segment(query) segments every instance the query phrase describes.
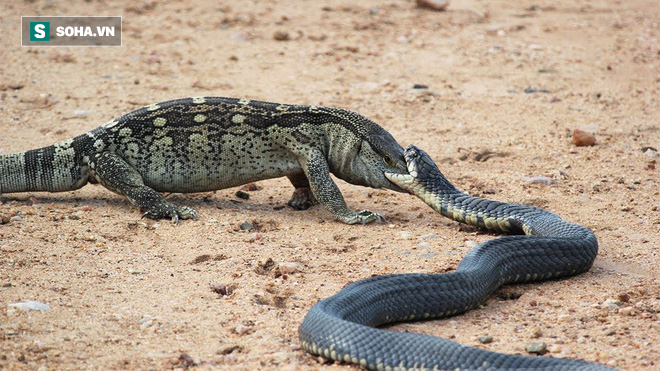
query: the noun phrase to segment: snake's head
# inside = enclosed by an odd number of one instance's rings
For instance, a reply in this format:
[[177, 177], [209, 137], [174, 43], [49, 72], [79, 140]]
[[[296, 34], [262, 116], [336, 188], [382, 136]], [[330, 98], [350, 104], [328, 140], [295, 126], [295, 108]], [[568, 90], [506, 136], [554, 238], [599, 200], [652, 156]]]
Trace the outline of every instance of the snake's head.
[[422, 188], [426, 188], [432, 183], [439, 178], [444, 179], [444, 177], [436, 165], [427, 153], [413, 145], [408, 145], [404, 152], [404, 156], [407, 166], [408, 174], [394, 173], [386, 172], [385, 175], [388, 180], [398, 186], [413, 194], [417, 194]]

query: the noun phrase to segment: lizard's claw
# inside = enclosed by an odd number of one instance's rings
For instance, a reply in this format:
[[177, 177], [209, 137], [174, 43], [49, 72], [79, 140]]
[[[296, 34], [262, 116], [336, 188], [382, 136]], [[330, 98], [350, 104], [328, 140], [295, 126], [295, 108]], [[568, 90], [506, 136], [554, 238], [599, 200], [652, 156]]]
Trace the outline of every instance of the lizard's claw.
[[367, 210], [363, 210], [356, 213], [345, 221], [348, 224], [359, 224], [357, 223], [366, 224], [375, 221], [381, 222], [385, 222], [385, 218], [380, 214]]

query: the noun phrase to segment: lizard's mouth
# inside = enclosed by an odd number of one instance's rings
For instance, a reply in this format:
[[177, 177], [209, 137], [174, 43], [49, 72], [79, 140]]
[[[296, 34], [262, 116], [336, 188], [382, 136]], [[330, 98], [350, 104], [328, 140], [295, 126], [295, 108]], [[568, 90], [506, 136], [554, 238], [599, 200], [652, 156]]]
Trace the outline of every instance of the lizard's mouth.
[[398, 192], [412, 194], [414, 193], [412, 191], [401, 187], [391, 180], [391, 178], [393, 178], [401, 174], [384, 171], [383, 170], [383, 175], [386, 180], [387, 178], [387, 180], [391, 186], [390, 189], [391, 189]]

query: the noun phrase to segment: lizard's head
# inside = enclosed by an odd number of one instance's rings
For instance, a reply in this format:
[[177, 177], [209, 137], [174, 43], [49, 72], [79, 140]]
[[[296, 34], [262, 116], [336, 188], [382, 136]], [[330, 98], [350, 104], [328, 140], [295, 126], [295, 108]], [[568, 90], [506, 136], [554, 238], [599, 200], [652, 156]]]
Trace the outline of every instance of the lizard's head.
[[385, 188], [401, 192], [407, 192], [390, 181], [385, 177], [385, 173], [396, 173], [407, 174], [407, 168], [403, 149], [389, 133], [382, 129], [362, 139], [358, 150], [351, 167], [353, 173], [364, 180], [363, 185], [369, 186], [375, 188]]
[[341, 124], [333, 126], [327, 136], [332, 139], [328, 159], [331, 170], [338, 177], [350, 183], [375, 188], [384, 188], [402, 192], [408, 192], [385, 178], [385, 173], [407, 174], [407, 167], [403, 149], [395, 140], [390, 133], [377, 124], [365, 117], [352, 111], [340, 109], [332, 109], [329, 115], [342, 118]]

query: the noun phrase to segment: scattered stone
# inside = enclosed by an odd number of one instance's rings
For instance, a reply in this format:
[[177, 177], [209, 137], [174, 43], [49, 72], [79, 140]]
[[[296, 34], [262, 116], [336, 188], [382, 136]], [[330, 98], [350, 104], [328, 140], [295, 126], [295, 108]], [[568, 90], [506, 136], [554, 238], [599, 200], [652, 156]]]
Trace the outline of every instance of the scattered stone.
[[247, 193], [241, 190], [240, 190], [235, 193], [236, 197], [240, 198], [241, 199], [248, 200], [250, 197], [251, 196]]
[[9, 302], [8, 307], [16, 308], [20, 309], [24, 311], [29, 311], [33, 310], [40, 311], [46, 311], [50, 310], [50, 306], [46, 304], [36, 301], [26, 301], [24, 302], [10, 303]]
[[238, 335], [242, 335], [246, 334], [249, 330], [249, 327], [248, 327], [244, 325], [240, 324], [235, 327], [234, 332]]
[[428, 85], [422, 84], [414, 84], [412, 89], [428, 89], [429, 87]]
[[286, 41], [290, 40], [290, 36], [288, 32], [281, 30], [276, 30], [273, 35], [273, 39], [277, 40], [278, 41]]
[[437, 237], [437, 235], [433, 233], [428, 233], [430, 234], [421, 235], [419, 238], [423, 240], [430, 239]]
[[227, 294], [227, 287], [224, 285], [212, 285], [211, 288], [212, 291], [222, 296], [226, 296]]
[[416, 3], [418, 7], [423, 8], [427, 8], [439, 11], [445, 11], [448, 6], [450, 1], [448, 0], [416, 0]]
[[413, 239], [413, 235], [411, 232], [405, 231], [400, 231], [399, 233], [399, 237], [404, 240], [411, 240]]
[[535, 177], [531, 177], [523, 178], [523, 180], [527, 183], [532, 184], [551, 185], [555, 183], [555, 180], [552, 178], [544, 176], [533, 176]]
[[654, 149], [649, 148], [643, 153], [647, 156], [651, 158], [657, 158], [660, 156], [657, 151], [652, 150]]
[[278, 264], [278, 268], [281, 274], [291, 274], [300, 271], [300, 264], [293, 262], [284, 262]]
[[586, 196], [575, 196], [571, 198], [573, 199], [571, 200], [581, 202], [587, 202], [591, 201], [591, 198]]
[[627, 293], [620, 293], [617, 297], [618, 300], [624, 303], [628, 303], [630, 300], [630, 295]]
[[267, 274], [273, 270], [276, 266], [276, 264], [273, 260], [272, 258], [267, 258], [263, 263], [259, 263], [255, 268], [255, 272], [258, 274], [263, 275]]
[[478, 244], [476, 242], [469, 240], [467, 241], [465, 241], [465, 246], [470, 249], [471, 249], [477, 246]]
[[617, 309], [622, 303], [622, 302], [618, 300], [613, 298], [610, 298], [606, 300], [599, 306], [604, 309]]
[[543, 342], [530, 342], [525, 345], [525, 349], [528, 353], [532, 353], [540, 355], [547, 353], [547, 344]]
[[421, 257], [426, 259], [431, 258], [432, 258], [438, 255], [437, 253], [431, 252], [429, 253], [425, 253], [421, 255]]
[[248, 242], [252, 243], [253, 242], [258, 241], [263, 239], [263, 235], [260, 233], [252, 233], [249, 238], [248, 241]]
[[9, 223], [11, 219], [9, 215], [3, 215], [1, 216], [0, 217], [0, 224], [7, 224]]
[[538, 326], [533, 326], [530, 330], [530, 336], [535, 339], [539, 338], [543, 336], [543, 334], [541, 330]]
[[207, 254], [197, 256], [195, 259], [192, 260], [190, 264], [199, 264], [208, 261], [212, 259], [211, 255]]
[[241, 224], [239, 228], [242, 230], [250, 231], [254, 230], [254, 225], [251, 223], [247, 221], [246, 221], [242, 223]]
[[633, 316], [635, 313], [634, 308], [629, 306], [627, 307], [626, 307], [619, 309], [619, 314], [626, 316]]
[[577, 146], [592, 146], [596, 144], [596, 140], [595, 136], [584, 131], [579, 129], [575, 129], [573, 132], [572, 137], [573, 143]]
[[241, 189], [241, 190], [246, 191], [257, 191], [261, 189], [261, 188], [257, 183], [251, 182], [253, 183], [248, 183], [242, 186]]
[[558, 322], [570, 322], [572, 320], [572, 316], [568, 314], [562, 314], [557, 317]]
[[230, 354], [236, 351], [240, 351], [239, 352], [243, 350], [243, 347], [239, 345], [234, 345], [227, 347], [217, 352], [218, 354], [225, 355]]
[[74, 111], [75, 116], [76, 115], [86, 115], [91, 114], [95, 111], [90, 110], [86, 110], [78, 109]]
[[486, 335], [484, 336], [480, 336], [478, 339], [480, 343], [484, 344], [488, 344], [493, 342], [493, 336], [491, 335]]
[[563, 349], [559, 344], [553, 344], [548, 347], [549, 352], [554, 354], [559, 353], [560, 353], [564, 350]]
[[531, 88], [532, 87], [524, 89], [524, 93], [527, 94], [542, 93], [547, 94], [551, 93], [551, 91], [546, 89], [541, 89]]
[[178, 363], [185, 369], [195, 366], [195, 362], [191, 356], [185, 353], [181, 353], [181, 354], [178, 359]]

